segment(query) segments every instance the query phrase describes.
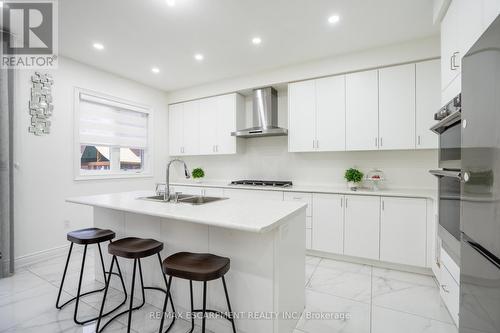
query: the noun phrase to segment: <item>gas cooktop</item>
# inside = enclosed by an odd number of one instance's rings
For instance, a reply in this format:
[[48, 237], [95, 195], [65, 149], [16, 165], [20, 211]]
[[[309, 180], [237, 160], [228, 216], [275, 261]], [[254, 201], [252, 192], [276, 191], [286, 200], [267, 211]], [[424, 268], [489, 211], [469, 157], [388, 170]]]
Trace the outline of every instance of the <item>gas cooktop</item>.
[[233, 181], [229, 184], [232, 185], [241, 185], [260, 186], [281, 187], [291, 187], [293, 182], [289, 181], [274, 181], [254, 180], [236, 180], [238, 181]]

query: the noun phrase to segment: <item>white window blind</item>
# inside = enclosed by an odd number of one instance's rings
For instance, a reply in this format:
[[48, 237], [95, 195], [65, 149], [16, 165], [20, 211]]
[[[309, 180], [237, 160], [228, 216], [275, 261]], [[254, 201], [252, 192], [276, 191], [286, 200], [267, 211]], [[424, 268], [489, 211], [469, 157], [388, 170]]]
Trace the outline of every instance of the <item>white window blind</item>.
[[98, 97], [80, 93], [79, 127], [80, 143], [90, 145], [101, 145], [123, 147], [131, 148], [146, 149], [148, 142], [148, 115], [147, 110], [134, 106]]

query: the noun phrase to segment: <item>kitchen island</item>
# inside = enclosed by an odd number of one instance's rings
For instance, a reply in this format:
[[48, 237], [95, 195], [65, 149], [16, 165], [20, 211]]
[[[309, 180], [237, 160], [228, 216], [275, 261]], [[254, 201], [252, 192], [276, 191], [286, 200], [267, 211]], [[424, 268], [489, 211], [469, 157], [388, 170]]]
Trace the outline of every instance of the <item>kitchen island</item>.
[[[155, 239], [164, 242], [163, 258], [176, 252], [185, 251], [215, 254], [231, 258], [231, 268], [226, 277], [232, 308], [237, 315], [236, 324], [238, 332], [267, 333], [292, 333], [305, 304], [304, 286], [305, 282], [305, 248], [304, 231], [306, 220], [306, 204], [297, 202], [274, 202], [254, 199], [250, 200], [228, 199], [200, 205], [146, 201], [138, 198], [154, 195], [150, 191], [141, 191], [68, 198], [68, 202], [86, 205], [94, 207], [94, 227], [114, 229], [118, 238], [130, 236]], [[173, 279], [173, 299], [178, 312], [189, 312], [189, 281]], [[142, 260], [145, 285], [164, 287], [159, 265], [156, 256]], [[227, 311], [222, 284], [219, 279], [208, 283], [207, 308], [223, 311]], [[222, 319], [207, 320], [207, 329], [220, 333], [231, 332], [229, 323]], [[160, 309], [165, 295], [157, 292], [147, 292], [147, 301]], [[131, 279], [131, 261], [119, 259], [128, 287]], [[195, 309], [201, 302], [201, 286], [194, 283]], [[96, 279], [102, 281], [101, 265], [96, 262]], [[111, 258], [105, 257], [107, 268]], [[118, 289], [118, 280], [111, 284]]]

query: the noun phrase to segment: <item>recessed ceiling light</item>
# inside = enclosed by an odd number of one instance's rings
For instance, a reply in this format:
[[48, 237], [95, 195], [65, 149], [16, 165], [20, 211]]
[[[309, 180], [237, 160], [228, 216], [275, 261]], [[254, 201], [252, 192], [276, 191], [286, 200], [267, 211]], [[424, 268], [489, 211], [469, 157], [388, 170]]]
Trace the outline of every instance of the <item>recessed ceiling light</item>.
[[94, 42], [93, 47], [98, 50], [102, 50], [104, 49], [104, 45], [100, 43], [95, 43]]
[[254, 45], [258, 45], [261, 44], [262, 41], [260, 37], [254, 37], [253, 39], [252, 37], [252, 42]]
[[152, 67], [151, 70], [153, 73], [158, 74], [160, 71], [161, 70], [157, 67]]
[[328, 22], [331, 24], [335, 24], [335, 23], [339, 22], [340, 18], [340, 16], [338, 15], [333, 15], [328, 18]]
[[167, 5], [171, 7], [175, 6], [176, 2], [175, 0], [166, 0]]
[[202, 61], [204, 58], [203, 54], [195, 54], [194, 57], [197, 61]]

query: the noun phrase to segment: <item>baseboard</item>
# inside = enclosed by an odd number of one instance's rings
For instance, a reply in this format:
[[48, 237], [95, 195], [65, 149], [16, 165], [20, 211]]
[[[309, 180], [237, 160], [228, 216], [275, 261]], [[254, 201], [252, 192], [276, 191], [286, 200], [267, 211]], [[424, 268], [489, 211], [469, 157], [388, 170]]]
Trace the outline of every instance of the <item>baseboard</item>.
[[310, 255], [324, 258], [355, 263], [369, 265], [377, 267], [390, 269], [413, 273], [421, 274], [425, 275], [434, 276], [433, 272], [431, 268], [418, 267], [414, 266], [398, 264], [390, 263], [382, 261], [367, 259], [336, 254], [313, 250], [307, 250], [306, 254]]
[[26, 255], [15, 258], [15, 269], [17, 269], [32, 265], [37, 263], [43, 261], [59, 256], [66, 255], [70, 245], [66, 245], [57, 247], [50, 249], [36, 252]]

